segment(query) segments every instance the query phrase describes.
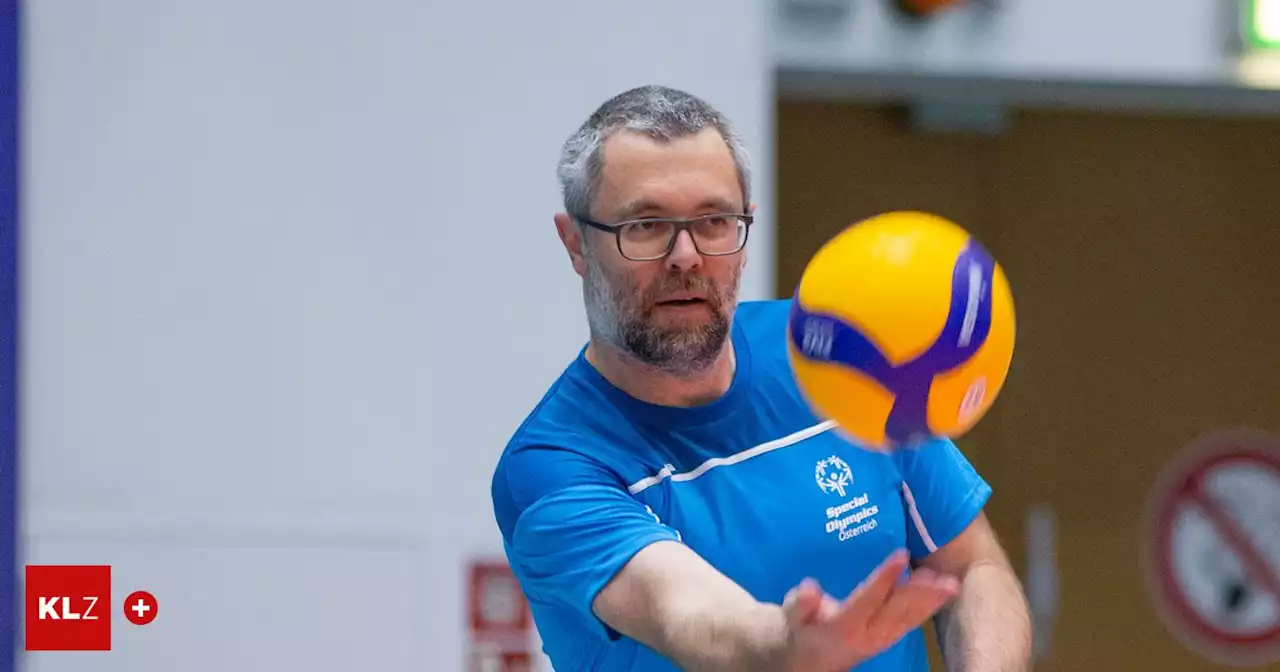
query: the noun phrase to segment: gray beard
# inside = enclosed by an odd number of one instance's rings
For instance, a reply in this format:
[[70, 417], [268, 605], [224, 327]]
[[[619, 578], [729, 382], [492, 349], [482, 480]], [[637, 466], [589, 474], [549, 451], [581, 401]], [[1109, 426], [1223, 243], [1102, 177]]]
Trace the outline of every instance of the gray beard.
[[[589, 326], [594, 335], [636, 361], [675, 376], [689, 378], [705, 372], [717, 361], [724, 349], [730, 330], [730, 319], [716, 302], [712, 301], [712, 319], [707, 323], [691, 328], [661, 328], [650, 323], [640, 307], [643, 297], [634, 289], [615, 285], [592, 256], [586, 255], [587, 273], [584, 282], [584, 300]], [[736, 295], [727, 299], [731, 307], [736, 301]]]

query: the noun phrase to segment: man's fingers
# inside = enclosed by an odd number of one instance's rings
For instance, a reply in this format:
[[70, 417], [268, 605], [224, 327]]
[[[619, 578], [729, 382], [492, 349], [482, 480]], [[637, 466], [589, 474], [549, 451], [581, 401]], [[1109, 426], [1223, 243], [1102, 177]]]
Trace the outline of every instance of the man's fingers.
[[898, 640], [907, 632], [921, 625], [959, 593], [959, 582], [953, 577], [937, 575], [927, 569], [916, 571], [909, 580], [895, 589], [884, 605], [873, 617], [868, 625], [867, 634], [873, 642], [887, 646]]
[[877, 613], [892, 591], [906, 567], [908, 562], [907, 552], [899, 549], [892, 554], [861, 584], [853, 592], [840, 606], [841, 612], [836, 615], [837, 626], [847, 631], [852, 631], [865, 626], [872, 616]]
[[799, 624], [808, 623], [818, 616], [824, 600], [825, 595], [815, 581], [811, 579], [805, 579], [800, 584], [789, 591], [784, 599], [783, 607], [790, 615], [792, 621]]
[[821, 602], [818, 613], [818, 619], [824, 621], [831, 619], [839, 612], [841, 605], [840, 601], [824, 593]]

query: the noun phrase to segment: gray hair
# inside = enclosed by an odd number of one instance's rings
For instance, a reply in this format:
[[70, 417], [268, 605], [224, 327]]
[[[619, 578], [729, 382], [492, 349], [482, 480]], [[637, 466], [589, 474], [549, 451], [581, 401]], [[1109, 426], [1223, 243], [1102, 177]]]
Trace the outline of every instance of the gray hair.
[[751, 166], [749, 156], [741, 140], [724, 115], [703, 100], [686, 92], [666, 87], [652, 85], [635, 88], [619, 94], [603, 103], [564, 144], [557, 171], [562, 190], [565, 208], [570, 215], [585, 215], [589, 213], [601, 180], [603, 169], [603, 146], [608, 137], [619, 131], [640, 132], [660, 141], [668, 141], [700, 132], [709, 127], [715, 128], [729, 147], [736, 167], [745, 206], [750, 204]]

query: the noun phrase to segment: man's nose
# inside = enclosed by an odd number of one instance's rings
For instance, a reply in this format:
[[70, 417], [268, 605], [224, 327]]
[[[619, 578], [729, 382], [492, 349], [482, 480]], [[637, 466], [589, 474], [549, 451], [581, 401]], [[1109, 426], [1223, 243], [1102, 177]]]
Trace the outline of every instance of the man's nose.
[[688, 270], [700, 266], [702, 262], [702, 257], [688, 231], [680, 231], [677, 236], [672, 249], [666, 260], [667, 267], [675, 269]]

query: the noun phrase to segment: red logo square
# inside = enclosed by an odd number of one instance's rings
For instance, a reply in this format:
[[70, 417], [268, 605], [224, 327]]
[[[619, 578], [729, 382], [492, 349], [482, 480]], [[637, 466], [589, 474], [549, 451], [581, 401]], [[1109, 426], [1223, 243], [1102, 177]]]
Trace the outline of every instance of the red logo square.
[[110, 651], [111, 645], [111, 566], [50, 566], [27, 565], [26, 569], [25, 604], [25, 647], [27, 651]]

